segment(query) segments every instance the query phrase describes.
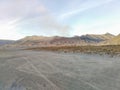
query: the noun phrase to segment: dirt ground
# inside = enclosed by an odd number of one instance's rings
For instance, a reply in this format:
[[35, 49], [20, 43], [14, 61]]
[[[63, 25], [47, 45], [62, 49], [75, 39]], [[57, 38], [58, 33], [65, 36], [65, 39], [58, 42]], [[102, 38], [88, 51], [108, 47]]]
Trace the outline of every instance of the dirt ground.
[[20, 50], [15, 50], [11, 49], [12, 50], [0, 50], [0, 90], [120, 90], [120, 57], [111, 57], [103, 55], [101, 55], [103, 56], [91, 54], [93, 55], [81, 54], [63, 53], [59, 53], [43, 51]]

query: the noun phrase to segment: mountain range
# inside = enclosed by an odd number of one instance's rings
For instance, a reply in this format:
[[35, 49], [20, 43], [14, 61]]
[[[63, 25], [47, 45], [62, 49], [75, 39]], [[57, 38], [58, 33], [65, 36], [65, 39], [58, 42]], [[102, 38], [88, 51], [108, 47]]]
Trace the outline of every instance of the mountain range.
[[105, 33], [107, 34], [88, 34], [79, 36], [69, 37], [54, 36], [50, 37], [42, 36], [28, 36], [16, 41], [12, 41], [12, 42], [8, 40], [8, 43], [7, 41], [3, 41], [3, 43], [2, 42], [1, 40], [0, 43], [0, 44], [8, 44], [12, 46], [16, 46], [23, 47], [23, 46], [28, 47], [36, 47], [51, 46], [66, 46], [67, 44], [67, 46], [71, 45], [69, 46], [74, 45], [78, 46], [91, 45], [119, 45], [120, 43], [120, 35], [118, 35], [116, 36], [109, 33]]
[[1, 38], [0, 43], [0, 45], [11, 44], [15, 41], [13, 40], [2, 40]]
[[111, 39], [105, 42], [105, 44], [114, 45], [120, 45], [120, 34]]

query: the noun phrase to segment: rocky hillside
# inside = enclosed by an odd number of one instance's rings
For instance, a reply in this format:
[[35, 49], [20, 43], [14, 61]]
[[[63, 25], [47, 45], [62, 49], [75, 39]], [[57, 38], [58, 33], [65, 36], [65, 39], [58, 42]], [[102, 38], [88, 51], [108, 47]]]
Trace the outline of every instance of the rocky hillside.
[[120, 34], [111, 39], [105, 42], [105, 44], [112, 45], [120, 45]]
[[109, 33], [107, 33], [105, 34], [98, 35], [92, 34], [83, 35], [80, 37], [83, 41], [84, 40], [87, 42], [94, 42], [99, 43], [100, 42], [109, 40], [115, 37], [115, 36]]
[[111, 39], [116, 36], [113, 35], [108, 33], [100, 35], [90, 34], [80, 36], [68, 37], [53, 36], [53, 37], [37, 36], [28, 36], [15, 42], [14, 45], [19, 46], [31, 46], [29, 47], [34, 46], [64, 46], [68, 45], [66, 46], [76, 45], [80, 46], [81, 45], [95, 45], [104, 41], [106, 41]]

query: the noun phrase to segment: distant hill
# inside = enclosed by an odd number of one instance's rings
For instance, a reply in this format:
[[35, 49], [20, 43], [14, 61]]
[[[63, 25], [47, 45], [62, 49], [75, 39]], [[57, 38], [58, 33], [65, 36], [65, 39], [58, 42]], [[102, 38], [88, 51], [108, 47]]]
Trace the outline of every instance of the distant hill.
[[37, 36], [33, 35], [35, 36], [28, 36], [19, 40], [14, 43], [15, 46], [28, 46], [32, 47], [33, 46], [38, 46], [36, 47], [41, 46], [64, 46], [68, 45], [66, 46], [73, 45], [79, 45], [77, 46], [84, 45], [95, 45], [101, 43], [101, 42], [110, 40], [115, 37], [115, 36], [109, 33], [105, 33], [107, 34], [98, 35], [94, 34], [89, 34], [80, 36], [68, 37], [53, 36], [53, 37]]
[[61, 46], [62, 44], [62, 46], [67, 45], [85, 45], [89, 43], [87, 43], [78, 36], [79, 37], [74, 36], [76, 37], [62, 37], [58, 36], [50, 37], [36, 36], [28, 36], [24, 38], [17, 41], [16, 44], [16, 45], [27, 46], [57, 46], [55, 45], [59, 46], [57, 45]]
[[13, 40], [0, 40], [0, 45], [10, 44], [14, 42]]
[[107, 34], [95, 35], [97, 34], [91, 34], [83, 35], [80, 37], [81, 39], [86, 41], [87, 42], [94, 42], [99, 43], [100, 42], [109, 40], [115, 37], [115, 36], [109, 33], [105, 33]]
[[105, 44], [112, 45], [120, 45], [120, 34], [111, 39], [105, 42]]
[[23, 38], [19, 40], [14, 43], [15, 45], [26, 46], [35, 46], [42, 45], [46, 45], [55, 37], [49, 37], [41, 36], [37, 36], [33, 35], [35, 36], [28, 36]]

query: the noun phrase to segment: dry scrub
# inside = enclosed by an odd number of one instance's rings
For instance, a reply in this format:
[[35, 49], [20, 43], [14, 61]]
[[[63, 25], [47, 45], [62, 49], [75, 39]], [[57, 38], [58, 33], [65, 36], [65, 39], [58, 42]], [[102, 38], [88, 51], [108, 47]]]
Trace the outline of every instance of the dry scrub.
[[44, 47], [39, 47], [31, 48], [27, 48], [27, 50], [38, 50], [51, 51], [55, 51], [66, 52], [81, 53], [88, 53], [103, 54], [116, 55], [120, 54], [120, 45], [106, 45], [104, 46], [60, 46], [56, 47], [58, 46]]

